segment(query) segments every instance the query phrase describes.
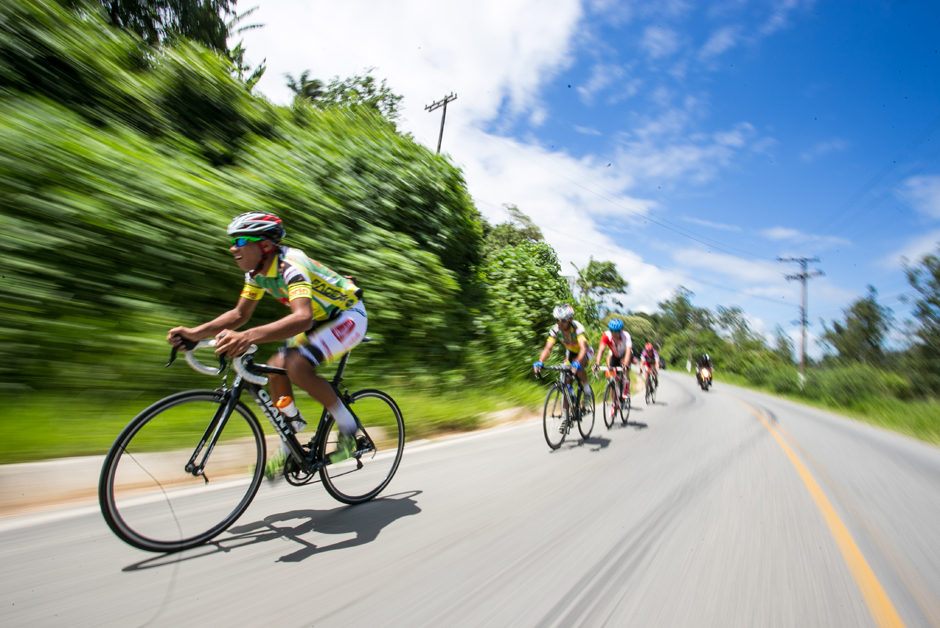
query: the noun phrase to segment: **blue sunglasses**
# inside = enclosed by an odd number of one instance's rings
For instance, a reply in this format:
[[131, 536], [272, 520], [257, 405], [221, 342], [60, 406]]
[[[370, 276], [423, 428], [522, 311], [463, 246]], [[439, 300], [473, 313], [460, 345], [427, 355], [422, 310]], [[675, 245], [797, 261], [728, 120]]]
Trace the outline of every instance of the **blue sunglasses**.
[[243, 247], [249, 242], [260, 242], [265, 238], [253, 237], [239, 237], [237, 238], [232, 238], [231, 240], [232, 244], [238, 247]]

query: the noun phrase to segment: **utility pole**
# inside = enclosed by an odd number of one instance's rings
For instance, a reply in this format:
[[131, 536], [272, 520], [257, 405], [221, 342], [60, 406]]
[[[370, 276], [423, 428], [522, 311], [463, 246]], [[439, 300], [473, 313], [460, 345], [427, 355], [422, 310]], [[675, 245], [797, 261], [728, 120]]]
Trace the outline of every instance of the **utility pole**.
[[809, 262], [819, 262], [820, 260], [816, 257], [809, 258], [805, 257], [796, 258], [792, 257], [782, 258], [778, 256], [777, 261], [789, 263], [789, 262], [801, 264], [801, 272], [793, 275], [787, 275], [785, 276], [788, 281], [797, 280], [801, 282], [802, 286], [802, 302], [800, 320], [802, 327], [801, 352], [800, 373], [805, 376], [806, 358], [806, 329], [808, 317], [807, 316], [807, 280], [813, 277], [825, 275], [822, 271], [818, 269], [809, 273], [807, 266]]
[[439, 154], [441, 146], [444, 127], [446, 116], [446, 111], [448, 103], [457, 99], [457, 94], [451, 93], [450, 95], [446, 96], [441, 100], [435, 102], [425, 107], [428, 112], [432, 112], [439, 108], [443, 107], [442, 117], [438, 144], [437, 149], [437, 154]]

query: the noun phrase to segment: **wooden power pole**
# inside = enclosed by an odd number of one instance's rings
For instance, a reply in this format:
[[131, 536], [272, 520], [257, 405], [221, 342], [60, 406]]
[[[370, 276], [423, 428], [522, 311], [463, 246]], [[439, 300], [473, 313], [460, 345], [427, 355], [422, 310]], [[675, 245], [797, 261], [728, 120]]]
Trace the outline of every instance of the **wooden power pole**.
[[778, 257], [776, 261], [798, 263], [801, 267], [801, 272], [791, 275], [786, 275], [787, 281], [797, 280], [801, 282], [802, 286], [802, 302], [800, 318], [802, 329], [801, 347], [800, 370], [801, 374], [805, 375], [806, 359], [806, 328], [808, 319], [807, 312], [807, 280], [816, 276], [822, 276], [825, 274], [820, 270], [809, 272], [807, 266], [809, 262], [819, 262], [820, 260], [816, 257], [809, 258], [805, 257], [796, 258], [792, 257], [788, 257], [784, 258]]
[[435, 102], [425, 107], [428, 112], [432, 112], [439, 108], [443, 108], [439, 139], [437, 150], [438, 155], [440, 152], [444, 127], [446, 116], [446, 111], [448, 103], [457, 99], [457, 94], [451, 93], [450, 95], [446, 96], [441, 100]]

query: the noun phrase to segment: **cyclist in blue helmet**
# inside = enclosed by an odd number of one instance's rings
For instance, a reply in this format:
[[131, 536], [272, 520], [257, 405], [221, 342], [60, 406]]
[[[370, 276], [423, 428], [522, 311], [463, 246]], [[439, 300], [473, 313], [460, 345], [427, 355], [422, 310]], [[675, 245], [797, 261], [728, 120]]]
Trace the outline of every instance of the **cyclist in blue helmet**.
[[[604, 353], [605, 348], [609, 349], [606, 360], [608, 368], [622, 366], [628, 369], [632, 361], [632, 339], [628, 332], [623, 331], [624, 323], [622, 319], [613, 319], [608, 324], [608, 331], [603, 334], [596, 355], [594, 367], [595, 371], [599, 367], [601, 358]], [[629, 376], [625, 380], [623, 398], [629, 398]]]

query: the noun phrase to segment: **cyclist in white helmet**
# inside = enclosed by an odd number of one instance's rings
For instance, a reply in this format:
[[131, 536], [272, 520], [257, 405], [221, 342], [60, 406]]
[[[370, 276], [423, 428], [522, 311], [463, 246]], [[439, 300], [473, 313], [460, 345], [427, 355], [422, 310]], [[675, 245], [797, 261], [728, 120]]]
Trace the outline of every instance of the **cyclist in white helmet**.
[[588, 345], [585, 329], [582, 324], [574, 319], [575, 312], [569, 304], [563, 304], [554, 308], [553, 313], [556, 323], [549, 332], [549, 336], [538, 360], [533, 366], [535, 373], [540, 374], [545, 361], [548, 357], [557, 340], [560, 340], [566, 351], [566, 358], [576, 372], [583, 389], [586, 395], [589, 388], [587, 375], [583, 368], [592, 358], [594, 354], [593, 348]]
[[[216, 337], [216, 353], [234, 357], [242, 354], [253, 344], [286, 340], [286, 345], [267, 364], [287, 369], [287, 376], [268, 374], [273, 399], [291, 396], [291, 383], [296, 384], [330, 411], [341, 432], [338, 450], [331, 458], [335, 462], [348, 456], [355, 447], [356, 423], [350, 412], [338, 398], [327, 381], [316, 373], [316, 368], [338, 359], [362, 341], [367, 329], [366, 309], [361, 300], [362, 292], [351, 278], [341, 276], [305, 255], [302, 251], [280, 245], [286, 233], [281, 219], [271, 213], [249, 212], [236, 217], [227, 228], [231, 241], [230, 251], [236, 263], [245, 273], [245, 284], [235, 308], [196, 328], [176, 327], [168, 331], [167, 342], [178, 347], [183, 339], [194, 341]], [[259, 301], [267, 291], [291, 310], [290, 314], [274, 322], [242, 331], [235, 331], [249, 321]], [[269, 461], [267, 473], [270, 479], [281, 470], [284, 459], [282, 455]]]

